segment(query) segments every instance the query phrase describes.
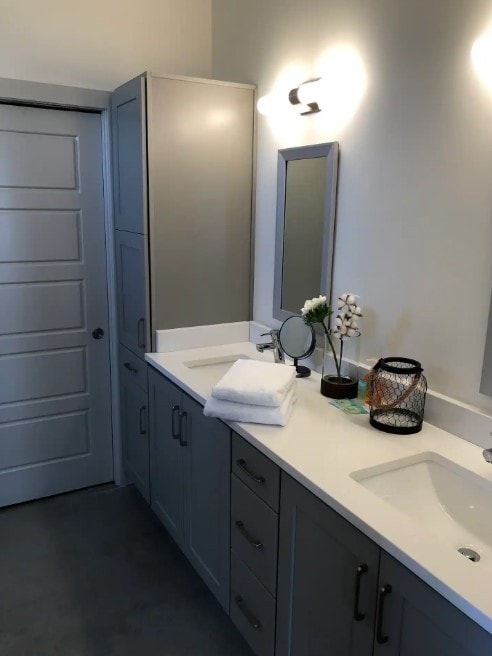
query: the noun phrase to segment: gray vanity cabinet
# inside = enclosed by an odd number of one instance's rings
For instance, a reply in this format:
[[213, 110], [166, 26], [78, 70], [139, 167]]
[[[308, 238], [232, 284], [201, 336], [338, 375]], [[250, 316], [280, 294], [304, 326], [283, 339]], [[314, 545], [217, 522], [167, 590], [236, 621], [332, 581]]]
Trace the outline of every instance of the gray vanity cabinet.
[[120, 394], [121, 401], [120, 405], [121, 415], [123, 458], [125, 473], [127, 481], [134, 484], [146, 500], [150, 501], [149, 474], [149, 440], [148, 417], [147, 381], [145, 364], [130, 351], [120, 346], [120, 368], [119, 372]]
[[287, 474], [282, 473], [280, 512], [277, 612], [276, 656], [320, 656], [325, 653], [334, 656], [371, 656], [373, 648], [373, 635], [379, 560], [379, 547]]
[[218, 420], [203, 416], [203, 407], [185, 394], [162, 375], [149, 366], [149, 393], [151, 441], [150, 450], [151, 472], [151, 506], [207, 585], [227, 612], [229, 608], [230, 537], [229, 526], [230, 506], [230, 429]]
[[492, 636], [485, 631], [392, 557], [382, 551], [381, 557], [375, 639], [374, 656], [483, 656], [492, 654]]
[[119, 342], [138, 355], [143, 358], [146, 351], [150, 350], [149, 319], [149, 309], [147, 287], [146, 283], [148, 268], [147, 239], [143, 235], [116, 230], [115, 235], [117, 291]]

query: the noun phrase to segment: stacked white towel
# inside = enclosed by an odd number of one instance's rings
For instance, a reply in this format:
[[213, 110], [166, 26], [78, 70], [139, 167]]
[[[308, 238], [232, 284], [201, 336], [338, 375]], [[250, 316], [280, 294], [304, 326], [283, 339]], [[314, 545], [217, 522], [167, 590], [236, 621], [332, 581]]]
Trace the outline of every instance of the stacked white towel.
[[295, 368], [284, 365], [246, 359], [238, 359], [212, 390], [212, 396], [208, 399], [204, 409], [204, 415], [241, 422], [271, 424], [285, 426], [291, 414], [293, 405], [296, 399], [295, 374]]

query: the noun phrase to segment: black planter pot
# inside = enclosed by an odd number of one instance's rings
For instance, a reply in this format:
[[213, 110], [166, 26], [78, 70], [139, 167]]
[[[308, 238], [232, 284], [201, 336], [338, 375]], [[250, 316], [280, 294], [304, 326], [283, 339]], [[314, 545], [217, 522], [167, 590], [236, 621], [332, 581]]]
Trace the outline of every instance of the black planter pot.
[[322, 395], [334, 399], [352, 399], [357, 397], [358, 393], [358, 381], [348, 376], [343, 376], [339, 378], [335, 375], [327, 375], [321, 378], [321, 388], [320, 390]]

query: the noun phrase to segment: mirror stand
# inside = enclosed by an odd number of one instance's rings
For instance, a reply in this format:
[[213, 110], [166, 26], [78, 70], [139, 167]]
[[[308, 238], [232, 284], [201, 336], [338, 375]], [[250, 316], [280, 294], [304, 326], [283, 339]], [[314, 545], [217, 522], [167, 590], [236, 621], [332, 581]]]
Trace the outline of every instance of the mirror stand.
[[296, 378], [302, 378], [309, 377], [311, 374], [311, 369], [306, 366], [303, 365], [299, 365], [298, 362], [299, 358], [294, 357], [296, 358], [293, 358], [293, 365], [296, 369]]

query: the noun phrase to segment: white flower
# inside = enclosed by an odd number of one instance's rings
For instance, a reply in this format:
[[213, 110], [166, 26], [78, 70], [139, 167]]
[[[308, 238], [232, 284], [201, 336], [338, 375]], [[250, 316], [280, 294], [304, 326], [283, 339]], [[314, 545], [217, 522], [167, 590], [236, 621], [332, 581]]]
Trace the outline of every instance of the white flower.
[[303, 308], [301, 308], [301, 312], [302, 316], [304, 316], [314, 309], [320, 305], [325, 304], [327, 299], [326, 296], [319, 295], [319, 297], [315, 297], [311, 299], [306, 300], [304, 304]]

